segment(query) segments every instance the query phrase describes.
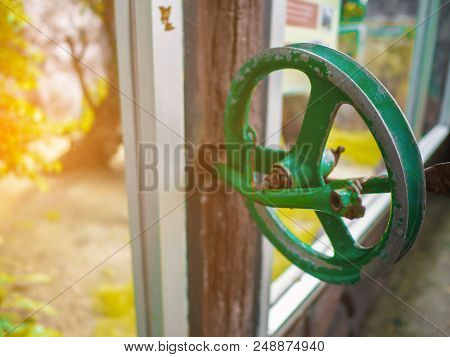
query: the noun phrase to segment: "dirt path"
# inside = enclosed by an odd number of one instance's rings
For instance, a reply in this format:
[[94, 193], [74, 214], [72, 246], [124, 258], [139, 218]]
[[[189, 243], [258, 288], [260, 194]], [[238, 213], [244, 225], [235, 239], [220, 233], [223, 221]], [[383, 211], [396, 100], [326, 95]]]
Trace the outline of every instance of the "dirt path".
[[[83, 172], [49, 179], [50, 188], [48, 192], [39, 192], [35, 186], [10, 178], [0, 181], [0, 216], [0, 269], [9, 273], [19, 274], [40, 273], [48, 274], [51, 279], [49, 283], [23, 287], [27, 296], [43, 301], [48, 301], [74, 282], [122, 245], [129, 239], [126, 196], [124, 181], [122, 175], [109, 172]], [[56, 310], [57, 315], [44, 318], [45, 322], [61, 331], [65, 336], [87, 336], [92, 335], [98, 316], [93, 309], [93, 291], [102, 284], [115, 284], [128, 282], [131, 278], [131, 255], [128, 247], [119, 252], [53, 301], [50, 305]]]

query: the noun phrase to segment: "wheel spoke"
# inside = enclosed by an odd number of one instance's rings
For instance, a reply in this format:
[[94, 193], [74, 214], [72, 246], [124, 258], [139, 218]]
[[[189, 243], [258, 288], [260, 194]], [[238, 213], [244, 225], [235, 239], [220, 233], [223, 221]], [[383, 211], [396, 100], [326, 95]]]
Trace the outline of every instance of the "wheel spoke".
[[291, 150], [291, 154], [295, 156], [295, 162], [300, 162], [311, 171], [308, 180], [307, 184], [312, 185], [318, 185], [322, 183], [322, 177], [320, 173], [320, 167], [325, 147], [331, 128], [335, 114], [340, 104], [345, 101], [343, 94], [329, 83], [319, 79], [311, 79], [311, 93], [301, 129], [295, 145]]
[[350, 260], [361, 255], [363, 252], [363, 250], [357, 247], [353, 238], [350, 232], [344, 222], [342, 218], [330, 215], [326, 213], [315, 211], [332, 245], [335, 252], [335, 257], [338, 259]]

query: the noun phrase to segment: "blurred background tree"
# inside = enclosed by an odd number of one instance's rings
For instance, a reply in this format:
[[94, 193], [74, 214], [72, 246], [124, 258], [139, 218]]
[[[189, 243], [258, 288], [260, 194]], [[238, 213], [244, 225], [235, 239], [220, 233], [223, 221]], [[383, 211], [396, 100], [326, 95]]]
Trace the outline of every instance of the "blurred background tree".
[[54, 128], [50, 125], [41, 109], [37, 104], [35, 95], [39, 65], [43, 59], [42, 54], [27, 41], [24, 35], [25, 16], [22, 2], [10, 0], [0, 7], [0, 54], [0, 174], [4, 175], [11, 172], [19, 176], [26, 176], [37, 180], [38, 172], [59, 170], [59, 166], [56, 161], [47, 159], [34, 144], [38, 141], [45, 140]]
[[[121, 142], [118, 91], [114, 88], [117, 84], [117, 63], [115, 53], [114, 10], [112, 1], [80, 0], [71, 0], [63, 2], [46, 2], [31, 0], [2, 0], [0, 7], [0, 177], [10, 174], [31, 179], [41, 185], [47, 184], [43, 174], [86, 168], [98, 169], [106, 167]], [[0, 335], [27, 336], [44, 336], [61, 334], [58, 330], [48, 327], [55, 310], [48, 306], [37, 314], [27, 318], [31, 312], [38, 310], [44, 303], [30, 286], [37, 284], [49, 284], [49, 277], [46, 273], [22, 275], [16, 266], [6, 268], [2, 258], [0, 274]], [[132, 321], [121, 316], [119, 322], [126, 321], [132, 327]], [[60, 144], [62, 140], [65, 144], [63, 151]], [[0, 234], [0, 245], [5, 242]], [[4, 240], [15, 241], [8, 236]]]
[[[74, 26], [75, 30], [72, 34], [67, 35], [65, 40], [72, 55], [72, 66], [78, 78], [87, 107], [86, 110], [91, 111], [93, 116], [93, 125], [82, 137], [72, 142], [71, 148], [62, 158], [64, 169], [76, 169], [92, 167], [107, 167], [109, 161], [121, 143], [120, 122], [120, 115], [118, 83], [115, 31], [114, 24], [114, 4], [112, 0], [77, 0], [79, 12], [91, 11], [100, 21], [100, 27], [99, 31], [104, 75], [100, 76], [83, 61], [90, 44], [88, 32], [89, 26]], [[94, 85], [89, 86], [88, 76], [94, 77]]]
[[[118, 90], [116, 88], [118, 81], [114, 21], [114, 8], [112, 0], [73, 0], [63, 3], [41, 3], [31, 0], [9, 0], [0, 7], [0, 59], [0, 174], [14, 173], [18, 176], [25, 176], [38, 180], [42, 172], [69, 171], [87, 168], [105, 168], [121, 143]], [[63, 137], [69, 140], [68, 150], [60, 157], [42, 154], [42, 145], [47, 146], [52, 137]], [[58, 92], [51, 97], [50, 78], [59, 72], [66, 86], [67, 93]], [[59, 113], [53, 114], [64, 95], [74, 97], [73, 102], [78, 111], [77, 115], [70, 114], [70, 109], [60, 103]], [[77, 91], [81, 93], [81, 103], [76, 103]], [[68, 115], [72, 115], [71, 120], [63, 120]]]

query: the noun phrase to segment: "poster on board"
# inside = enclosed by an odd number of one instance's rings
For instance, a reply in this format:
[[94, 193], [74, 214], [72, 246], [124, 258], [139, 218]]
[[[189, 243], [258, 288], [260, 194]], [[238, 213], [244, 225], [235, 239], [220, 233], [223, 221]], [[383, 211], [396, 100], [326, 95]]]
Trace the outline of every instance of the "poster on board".
[[[305, 42], [325, 45], [336, 49], [338, 42], [340, 11], [340, 0], [287, 0], [285, 35], [284, 41], [286, 45], [293, 43]], [[293, 71], [285, 71], [283, 78], [283, 95], [294, 95], [309, 91], [309, 82], [304, 78]]]

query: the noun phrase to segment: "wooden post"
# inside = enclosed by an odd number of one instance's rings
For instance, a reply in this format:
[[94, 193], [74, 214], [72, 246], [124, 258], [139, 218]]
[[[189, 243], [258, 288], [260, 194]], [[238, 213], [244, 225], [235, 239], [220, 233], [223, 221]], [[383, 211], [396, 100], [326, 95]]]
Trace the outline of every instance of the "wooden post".
[[[222, 185], [216, 193], [203, 193], [197, 188], [187, 202], [190, 335], [195, 336], [250, 336], [256, 334], [260, 261], [260, 233], [247, 211], [242, 197], [236, 193], [226, 193]], [[268, 39], [269, 0], [189, 0], [184, 2], [185, 54], [185, 95], [186, 139], [194, 145], [194, 171], [198, 169], [198, 148], [205, 144], [217, 145], [224, 142], [224, 106], [231, 79], [242, 64], [251, 56], [267, 47]], [[257, 130], [263, 128], [264, 102], [262, 98], [263, 89], [259, 89], [254, 96], [250, 120]]]

